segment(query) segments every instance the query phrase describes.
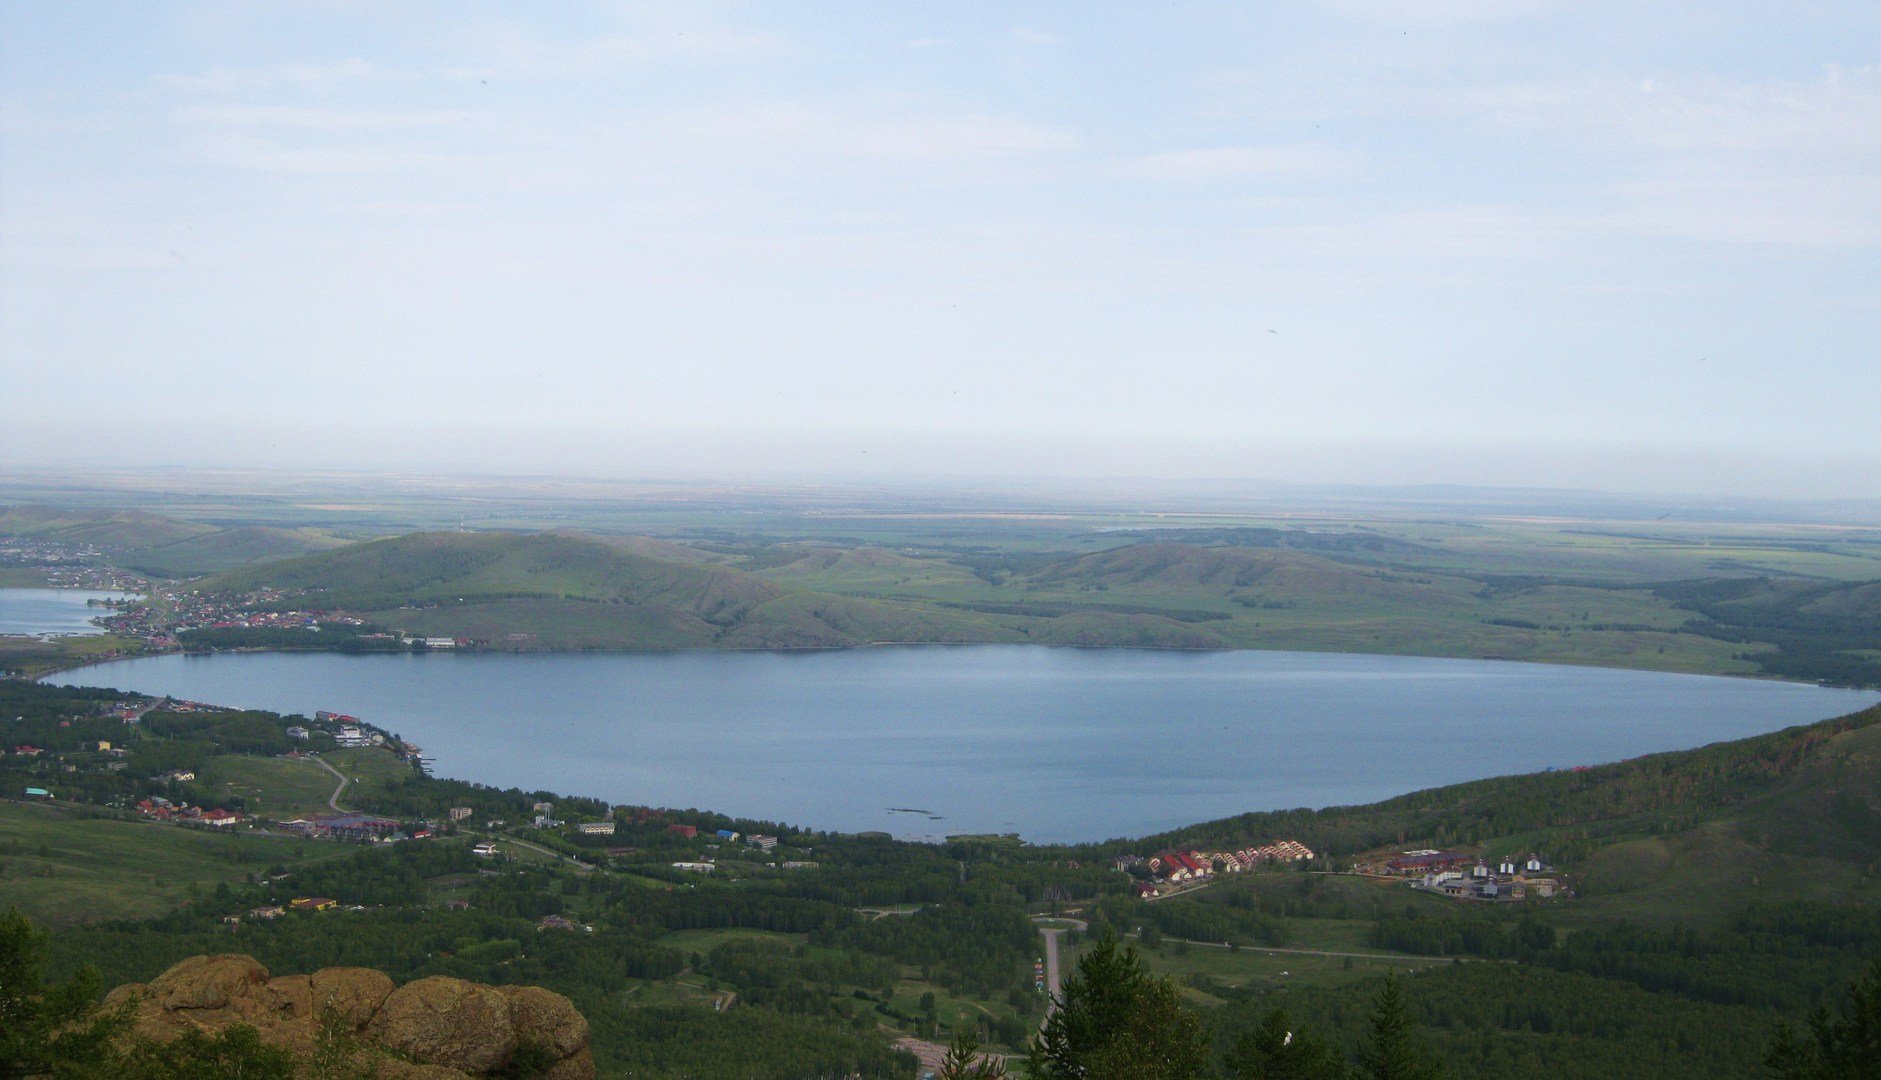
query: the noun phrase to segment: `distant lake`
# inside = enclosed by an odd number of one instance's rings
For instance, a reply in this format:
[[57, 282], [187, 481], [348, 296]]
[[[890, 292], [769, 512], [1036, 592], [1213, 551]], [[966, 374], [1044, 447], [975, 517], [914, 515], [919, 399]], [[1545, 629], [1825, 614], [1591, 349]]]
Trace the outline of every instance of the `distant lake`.
[[106, 608], [87, 606], [87, 600], [114, 598], [126, 595], [118, 592], [66, 589], [0, 587], [0, 635], [62, 635], [103, 633], [102, 629], [90, 624], [91, 619], [108, 613]]
[[350, 712], [422, 745], [439, 774], [497, 785], [597, 796], [619, 803], [695, 807], [825, 829], [887, 831], [903, 836], [1014, 831], [1035, 842], [1078, 841], [1140, 835], [1252, 810], [1359, 803], [1466, 779], [1602, 762], [1762, 733], [1859, 710], [1881, 695], [1790, 683], [1502, 662], [1283, 652], [1177, 652], [973, 646], [880, 648], [808, 653], [447, 654], [407, 655], [276, 654], [164, 655], [67, 672], [59, 680], [282, 712]]

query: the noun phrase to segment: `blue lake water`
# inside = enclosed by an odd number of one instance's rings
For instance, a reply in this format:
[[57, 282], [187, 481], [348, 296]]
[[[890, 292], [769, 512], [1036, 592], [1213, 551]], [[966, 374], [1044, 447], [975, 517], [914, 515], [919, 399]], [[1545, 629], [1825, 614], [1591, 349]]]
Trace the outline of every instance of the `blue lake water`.
[[101, 628], [91, 625], [90, 619], [108, 613], [106, 608], [87, 606], [87, 600], [113, 598], [124, 594], [114, 592], [68, 589], [0, 587], [0, 634], [41, 636], [102, 633]]
[[640, 804], [704, 808], [825, 829], [880, 829], [904, 836], [1013, 831], [1040, 843], [1144, 834], [1252, 810], [1359, 803], [1465, 779], [1596, 763], [1756, 734], [1852, 712], [1881, 700], [1881, 695], [1790, 683], [1502, 662], [1286, 652], [1178, 652], [978, 646], [877, 648], [835, 652], [513, 655], [234, 654], [143, 658], [64, 673], [59, 680], [288, 712], [350, 712], [422, 745], [442, 776]]

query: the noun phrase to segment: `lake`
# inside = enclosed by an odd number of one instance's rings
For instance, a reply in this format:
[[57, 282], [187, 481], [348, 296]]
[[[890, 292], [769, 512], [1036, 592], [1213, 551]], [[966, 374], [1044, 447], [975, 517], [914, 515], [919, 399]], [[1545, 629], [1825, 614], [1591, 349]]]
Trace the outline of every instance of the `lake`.
[[99, 627], [91, 625], [90, 619], [108, 613], [106, 608], [87, 606], [87, 600], [117, 598], [127, 594], [117, 592], [69, 589], [2, 587], [0, 591], [0, 634], [41, 636], [103, 633]]
[[1009, 831], [1042, 843], [1140, 835], [1252, 810], [1359, 803], [1465, 779], [1590, 764], [1751, 735], [1852, 712], [1881, 700], [1878, 694], [1779, 682], [1517, 663], [1338, 654], [1054, 649], [1018, 646], [935, 646], [796, 653], [429, 654], [367, 655], [265, 653], [150, 657], [67, 672], [59, 681], [304, 714], [323, 709], [354, 714], [422, 745], [438, 774], [498, 785], [597, 796], [621, 803], [703, 808], [824, 829], [888, 831], [906, 837]]

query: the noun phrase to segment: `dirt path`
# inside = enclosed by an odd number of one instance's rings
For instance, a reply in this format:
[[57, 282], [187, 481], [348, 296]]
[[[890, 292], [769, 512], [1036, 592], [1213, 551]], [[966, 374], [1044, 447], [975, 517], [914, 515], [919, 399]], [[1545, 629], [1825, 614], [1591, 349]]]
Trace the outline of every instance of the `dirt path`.
[[338, 798], [345, 788], [351, 781], [343, 774], [318, 755], [308, 755], [323, 768], [337, 778], [339, 782], [328, 801], [329, 807], [336, 812], [345, 813], [349, 811], [339, 805]]

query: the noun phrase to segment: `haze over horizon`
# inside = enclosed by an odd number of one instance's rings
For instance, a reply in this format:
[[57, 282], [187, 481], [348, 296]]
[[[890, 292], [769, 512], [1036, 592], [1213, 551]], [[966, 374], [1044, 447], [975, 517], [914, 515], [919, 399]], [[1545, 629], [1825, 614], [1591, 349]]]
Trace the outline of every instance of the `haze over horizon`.
[[1675, 9], [1520, 0], [1161, 8], [959, 5], [846, 12], [730, 4], [688, 8], [599, 3], [518, 11], [496, 4], [251, 5], [195, 0], [160, 4], [9, 4], [0, 15], [0, 465], [497, 469], [585, 475], [1063, 476], [1386, 484], [1438, 483], [1796, 497], [1881, 498], [1881, 362], [1881, 9], [1856, 3]]

